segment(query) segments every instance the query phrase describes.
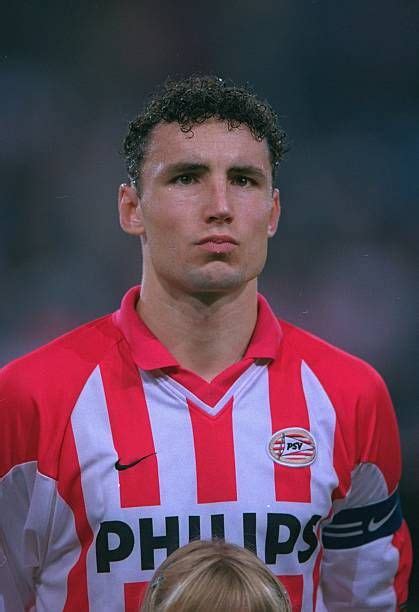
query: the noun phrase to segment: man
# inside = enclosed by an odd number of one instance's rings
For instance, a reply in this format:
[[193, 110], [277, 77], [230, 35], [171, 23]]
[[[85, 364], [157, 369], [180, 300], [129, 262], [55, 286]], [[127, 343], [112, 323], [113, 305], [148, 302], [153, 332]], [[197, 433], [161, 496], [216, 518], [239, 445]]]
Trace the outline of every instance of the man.
[[268, 239], [275, 235], [280, 213], [279, 195], [272, 182], [285, 145], [272, 110], [247, 91], [211, 77], [195, 78], [169, 83], [130, 126], [125, 146], [130, 184], [119, 187], [119, 207], [122, 229], [141, 238], [143, 257], [142, 287], [129, 290], [117, 312], [86, 325], [4, 368], [0, 396], [1, 422], [1, 591], [6, 612], [18, 612], [36, 604], [36, 611], [97, 611], [136, 610], [146, 584], [156, 568], [173, 550], [193, 539], [219, 537], [254, 550], [287, 587], [295, 610], [397, 610], [406, 599], [411, 552], [407, 529], [402, 519], [397, 493], [400, 470], [398, 431], [389, 395], [380, 377], [366, 364], [274, 316], [267, 302], [257, 294], [257, 278], [265, 263]]

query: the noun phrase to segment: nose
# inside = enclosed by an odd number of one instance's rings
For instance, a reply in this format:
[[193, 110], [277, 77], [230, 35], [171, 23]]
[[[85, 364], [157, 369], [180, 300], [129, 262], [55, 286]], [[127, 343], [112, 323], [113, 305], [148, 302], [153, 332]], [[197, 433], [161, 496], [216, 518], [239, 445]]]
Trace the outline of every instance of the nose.
[[228, 193], [228, 186], [225, 180], [214, 180], [210, 187], [206, 210], [206, 221], [209, 223], [231, 223], [233, 220], [233, 214], [232, 205]]

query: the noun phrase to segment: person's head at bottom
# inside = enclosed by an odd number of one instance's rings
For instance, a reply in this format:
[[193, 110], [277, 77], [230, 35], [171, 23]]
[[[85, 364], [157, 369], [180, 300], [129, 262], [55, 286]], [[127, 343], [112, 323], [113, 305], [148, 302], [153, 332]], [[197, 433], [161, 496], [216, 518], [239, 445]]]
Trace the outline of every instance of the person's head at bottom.
[[280, 582], [252, 552], [221, 540], [195, 541], [173, 552], [158, 569], [149, 585], [140, 612], [290, 612], [291, 608], [286, 590]]

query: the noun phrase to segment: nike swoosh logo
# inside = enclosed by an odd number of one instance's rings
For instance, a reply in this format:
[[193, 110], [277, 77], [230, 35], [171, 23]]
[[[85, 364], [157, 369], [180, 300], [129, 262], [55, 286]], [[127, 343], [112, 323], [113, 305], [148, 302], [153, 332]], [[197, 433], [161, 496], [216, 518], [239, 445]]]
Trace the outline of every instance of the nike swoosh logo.
[[374, 518], [371, 519], [369, 523], [367, 528], [369, 532], [374, 532], [380, 528], [384, 523], [386, 523], [391, 516], [396, 510], [398, 507], [397, 503], [388, 514], [382, 519], [376, 522]]
[[119, 458], [115, 463], [114, 467], [115, 466], [116, 470], [120, 471], [128, 469], [136, 465], [147, 458], [156, 454], [157, 453], [153, 452], [132, 462], [128, 464], [121, 464]]

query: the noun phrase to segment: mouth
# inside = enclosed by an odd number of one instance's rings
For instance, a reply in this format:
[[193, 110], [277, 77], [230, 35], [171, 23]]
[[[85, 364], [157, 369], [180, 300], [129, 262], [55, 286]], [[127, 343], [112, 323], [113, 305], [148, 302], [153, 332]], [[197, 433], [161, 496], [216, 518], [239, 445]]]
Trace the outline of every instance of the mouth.
[[217, 253], [228, 253], [234, 250], [238, 246], [238, 242], [232, 237], [228, 235], [211, 235], [213, 236], [208, 236], [196, 243], [200, 248], [208, 252]]

